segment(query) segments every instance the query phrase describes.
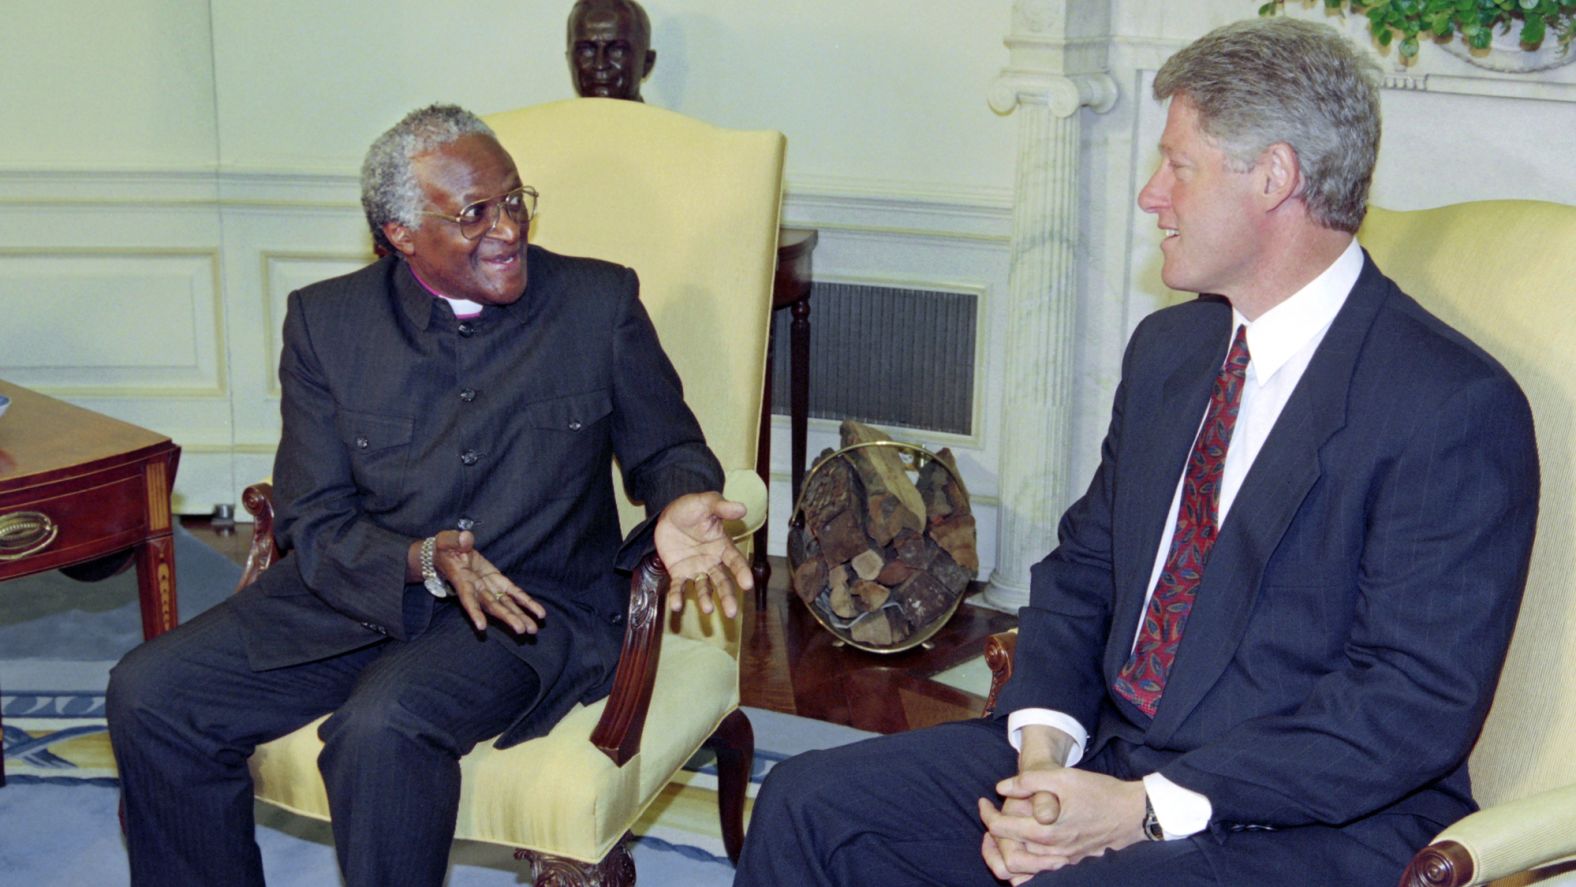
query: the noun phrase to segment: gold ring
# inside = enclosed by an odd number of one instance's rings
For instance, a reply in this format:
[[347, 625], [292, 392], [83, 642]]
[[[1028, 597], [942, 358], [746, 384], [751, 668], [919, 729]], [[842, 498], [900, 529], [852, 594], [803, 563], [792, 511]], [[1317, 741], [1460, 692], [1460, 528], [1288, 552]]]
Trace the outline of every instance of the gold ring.
[[709, 572], [703, 571], [692, 577], [691, 582], [697, 585], [704, 581], [708, 583], [710, 582]]
[[506, 596], [506, 593], [502, 591], [495, 591], [490, 593], [495, 603], [501, 603]]

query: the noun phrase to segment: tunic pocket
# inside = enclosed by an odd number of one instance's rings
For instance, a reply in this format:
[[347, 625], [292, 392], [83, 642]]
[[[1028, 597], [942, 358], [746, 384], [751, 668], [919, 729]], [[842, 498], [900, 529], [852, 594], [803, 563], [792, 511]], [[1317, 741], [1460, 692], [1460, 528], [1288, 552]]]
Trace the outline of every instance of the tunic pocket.
[[609, 472], [611, 464], [609, 418], [612, 411], [611, 395], [605, 389], [529, 403], [523, 407], [523, 415], [531, 440], [535, 465], [532, 470], [548, 480], [541, 489], [546, 499], [578, 497], [584, 493], [588, 480]]
[[404, 496], [414, 425], [413, 418], [348, 410], [341, 410], [336, 416], [336, 427], [348, 454], [353, 478], [365, 509], [373, 513], [394, 508]]

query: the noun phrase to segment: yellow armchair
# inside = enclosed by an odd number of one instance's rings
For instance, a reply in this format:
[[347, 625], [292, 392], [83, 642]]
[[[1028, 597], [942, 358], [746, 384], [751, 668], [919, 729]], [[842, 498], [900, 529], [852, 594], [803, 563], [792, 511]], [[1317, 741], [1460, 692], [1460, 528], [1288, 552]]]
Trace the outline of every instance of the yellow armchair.
[[[749, 513], [731, 532], [743, 547], [765, 518], [767, 493], [755, 470], [785, 145], [781, 133], [725, 130], [636, 102], [579, 98], [486, 117], [541, 198], [530, 239], [557, 252], [601, 258], [629, 265], [640, 274], [642, 299], [712, 448], [728, 475], [724, 494], [747, 505]], [[632, 579], [628, 626], [613, 692], [607, 700], [575, 708], [547, 735], [501, 752], [484, 742], [461, 760], [463, 778], [456, 837], [519, 847], [518, 857], [534, 862], [536, 884], [633, 884], [635, 865], [622, 844], [630, 829], [689, 758], [704, 745], [718, 756], [720, 814], [725, 849], [735, 860], [742, 842], [745, 793], [753, 750], [753, 731], [739, 707], [739, 625], [720, 616], [703, 617], [690, 605], [681, 619], [663, 616], [666, 575], [648, 558]], [[258, 748], [251, 761], [258, 799], [325, 821], [329, 806], [315, 762], [321, 746], [314, 723]], [[258, 519], [244, 584], [275, 560], [267, 485], [249, 488], [242, 502]], [[645, 516], [638, 503], [619, 502], [626, 531]]]
[[[682, 115], [630, 101], [592, 98], [567, 100], [484, 117], [516, 160], [523, 179], [542, 193], [530, 240], [556, 252], [595, 257], [628, 265], [640, 274], [641, 298], [685, 387], [685, 394], [727, 476], [726, 494], [751, 508], [745, 524], [734, 529], [736, 538], [764, 523], [767, 490], [755, 471], [772, 287], [775, 268], [784, 138], [777, 132], [723, 131]], [[635, 504], [621, 501], [621, 517], [626, 529], [644, 516]]]
[[1576, 544], [1576, 207], [1529, 201], [1485, 201], [1411, 212], [1372, 210], [1358, 235], [1380, 268], [1429, 309], [1495, 355], [1521, 384], [1532, 405], [1542, 473], [1539, 519], [1528, 584], [1508, 656], [1488, 719], [1470, 760], [1474, 794], [1483, 809], [1448, 827], [1411, 862], [1402, 885], [1475, 886], [1576, 855]]

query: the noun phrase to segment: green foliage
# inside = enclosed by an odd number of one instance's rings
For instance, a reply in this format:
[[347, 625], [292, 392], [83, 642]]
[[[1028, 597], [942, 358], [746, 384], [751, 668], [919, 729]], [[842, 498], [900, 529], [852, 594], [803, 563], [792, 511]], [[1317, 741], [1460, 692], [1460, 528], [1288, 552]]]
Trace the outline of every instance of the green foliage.
[[[1456, 36], [1474, 49], [1488, 49], [1495, 31], [1507, 32], [1513, 21], [1522, 21], [1521, 41], [1524, 48], [1535, 49], [1552, 33], [1563, 47], [1568, 47], [1576, 37], [1576, 0], [1322, 0], [1326, 8], [1338, 11], [1361, 12], [1367, 16], [1371, 34], [1382, 47], [1397, 45], [1401, 57], [1410, 59], [1416, 56], [1422, 39], [1443, 40]], [[1270, 0], [1259, 7], [1259, 16], [1274, 16], [1284, 7], [1285, 0]]]

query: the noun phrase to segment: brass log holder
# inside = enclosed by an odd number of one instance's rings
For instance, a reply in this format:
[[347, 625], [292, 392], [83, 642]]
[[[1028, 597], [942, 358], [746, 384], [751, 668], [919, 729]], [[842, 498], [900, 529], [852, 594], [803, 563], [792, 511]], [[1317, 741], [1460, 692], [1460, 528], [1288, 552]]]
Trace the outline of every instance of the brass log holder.
[[[958, 486], [966, 501], [970, 500], [967, 487], [959, 471], [929, 450], [917, 444], [891, 440], [863, 441], [842, 447], [817, 460], [805, 477], [799, 496], [789, 522], [789, 532], [806, 533], [804, 503], [821, 468], [837, 459], [843, 459], [853, 466], [850, 455], [854, 451], [869, 448], [886, 448], [898, 450], [906, 471], [915, 474], [928, 462], [935, 462], [945, 469]], [[837, 638], [836, 644], [851, 646], [867, 652], [882, 654], [900, 653], [921, 645], [928, 649], [934, 646], [930, 639], [948, 623], [963, 600], [966, 586], [955, 595], [952, 602], [942, 614], [896, 645], [884, 647], [862, 643], [853, 639], [848, 629], [837, 625], [814, 603], [806, 602], [806, 607], [820, 624]], [[793, 546], [790, 538], [788, 550], [791, 571], [797, 567], [792, 558]], [[856, 618], [866, 618], [880, 612], [879, 608]], [[790, 574], [790, 589], [794, 581]]]

